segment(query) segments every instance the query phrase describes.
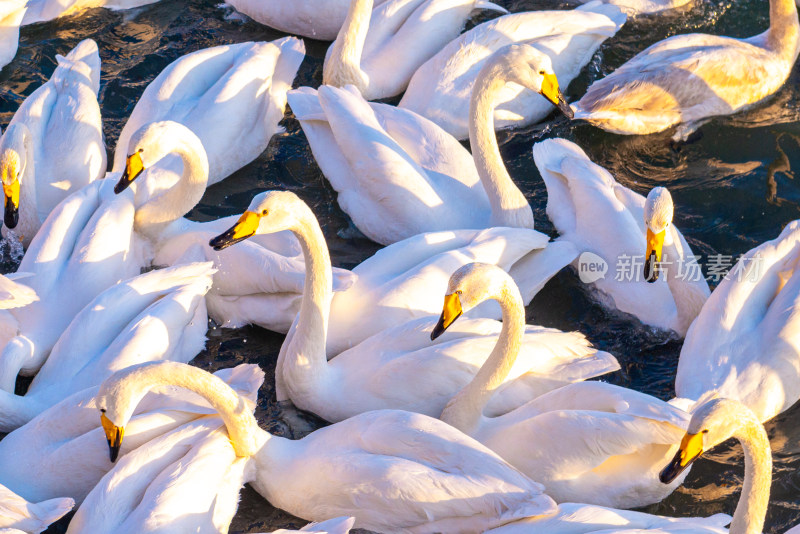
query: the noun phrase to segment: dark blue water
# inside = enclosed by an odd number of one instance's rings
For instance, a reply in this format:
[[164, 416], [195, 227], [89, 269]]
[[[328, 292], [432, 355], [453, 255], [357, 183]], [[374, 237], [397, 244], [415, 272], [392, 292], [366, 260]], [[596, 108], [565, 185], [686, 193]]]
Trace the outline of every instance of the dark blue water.
[[[501, 151], [511, 174], [532, 202], [538, 230], [553, 232], [545, 214], [546, 190], [530, 155], [535, 140], [560, 135], [579, 143], [594, 161], [608, 168], [620, 183], [644, 194], [655, 185], [669, 186], [676, 205], [675, 221], [697, 253], [737, 255], [778, 234], [785, 223], [799, 217], [800, 185], [791, 170], [800, 169], [799, 76], [795, 70], [783, 89], [769, 102], [745, 114], [711, 121], [701, 129], [699, 140], [673, 149], [667, 134], [642, 137], [618, 136], [560, 118], [527, 129], [500, 133]], [[65, 54], [80, 40], [89, 36], [98, 42], [103, 63], [100, 98], [110, 159], [121, 128], [146, 85], [171, 61], [194, 50], [220, 44], [280, 38], [282, 33], [228, 16], [231, 12], [216, 7], [220, 0], [164, 0], [150, 6], [121, 13], [98, 9], [52, 22], [22, 28], [19, 55], [0, 74], [0, 124], [5, 126], [22, 100], [49, 77], [55, 66], [54, 54]], [[359, 234], [336, 204], [336, 196], [317, 167], [298, 123], [288, 111], [284, 123], [287, 132], [274, 138], [262, 157], [211, 189], [190, 216], [202, 221], [243, 211], [254, 193], [271, 187], [293, 190], [311, 205], [321, 222], [336, 266], [353, 267], [379, 248]], [[528, 321], [583, 332], [598, 346], [617, 355], [623, 369], [607, 379], [666, 399], [671, 397], [681, 343], [622, 316], [611, 314], [591, 302], [571, 273], [563, 272], [548, 284], [528, 309]], [[697, 31], [743, 37], [764, 31], [768, 24], [768, 2], [761, 0], [707, 1], [674, 13], [630, 20], [617, 36], [609, 40], [567, 92], [571, 100], [580, 96], [591, 81], [603, 76], [647, 46], [666, 36]], [[205, 369], [227, 367], [247, 361], [260, 363], [268, 375], [256, 413], [263, 428], [279, 434], [298, 438], [322, 423], [314, 418], [280, 412], [274, 404], [273, 371], [282, 336], [252, 327], [236, 330], [210, 329], [207, 349], [194, 362]], [[729, 442], [697, 462], [685, 485], [660, 504], [646, 508], [650, 512], [682, 516], [734, 511], [743, 475], [741, 447]], [[765, 532], [778, 533], [800, 522], [800, 410], [796, 407], [767, 424], [775, 459], [772, 495]], [[231, 532], [257, 532], [306, 523], [275, 509], [250, 489], [245, 489]], [[319, 86], [326, 43], [306, 40], [307, 55], [294, 86]], [[499, 0], [510, 11], [568, 8], [558, 1]]]

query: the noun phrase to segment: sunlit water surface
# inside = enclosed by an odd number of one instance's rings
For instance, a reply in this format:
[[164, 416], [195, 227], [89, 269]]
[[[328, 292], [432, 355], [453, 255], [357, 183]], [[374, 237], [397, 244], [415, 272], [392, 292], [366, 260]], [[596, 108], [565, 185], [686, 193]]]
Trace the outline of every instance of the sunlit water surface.
[[[609, 169], [619, 182], [643, 194], [656, 185], [669, 186], [676, 204], [676, 222], [698, 254], [738, 255], [765, 240], [774, 238], [785, 224], [799, 216], [800, 188], [792, 170], [800, 167], [800, 145], [798, 72], [794, 72], [784, 87], [770, 102], [739, 116], [713, 120], [702, 128], [700, 139], [677, 148], [670, 147], [669, 134], [640, 137], [615, 136], [585, 124], [570, 124], [560, 117], [524, 130], [499, 133], [502, 153], [512, 176], [533, 204], [538, 230], [554, 233], [545, 213], [546, 189], [532, 161], [531, 146], [538, 139], [561, 136], [574, 140], [598, 163]], [[166, 65], [186, 53], [219, 44], [280, 38], [281, 33], [231, 15], [231, 10], [218, 7], [219, 0], [164, 0], [150, 6], [121, 13], [98, 9], [77, 16], [23, 28], [17, 59], [0, 72], [0, 124], [6, 125], [23, 99], [48, 78], [55, 67], [55, 53], [65, 54], [80, 40], [90, 36], [98, 42], [103, 63], [100, 96], [110, 160], [116, 138], [144, 88]], [[316, 165], [298, 123], [287, 110], [284, 134], [276, 136], [259, 159], [210, 189], [190, 216], [201, 221], [242, 212], [255, 192], [275, 188], [293, 190], [312, 206], [323, 227], [335, 266], [353, 267], [379, 249], [357, 231], [336, 204], [336, 196]], [[529, 322], [584, 332], [597, 346], [616, 355], [623, 369], [605, 379], [667, 399], [671, 397], [681, 343], [632, 319], [608, 313], [591, 301], [572, 273], [565, 270], [549, 283], [528, 308]], [[581, 96], [590, 82], [607, 74], [654, 41], [679, 33], [705, 32], [744, 37], [763, 31], [768, 26], [768, 3], [762, 0], [736, 2], [706, 1], [676, 13], [630, 20], [617, 36], [607, 41], [567, 93], [571, 100]], [[212, 370], [247, 362], [259, 363], [268, 375], [256, 412], [261, 426], [273, 433], [298, 438], [324, 423], [313, 417], [279, 410], [274, 400], [273, 371], [282, 336], [253, 327], [236, 330], [210, 328], [207, 348], [193, 363]], [[684, 485], [662, 503], [648, 507], [647, 512], [683, 516], [733, 512], [741, 487], [743, 471], [741, 448], [730, 441], [699, 460]], [[765, 532], [778, 533], [800, 522], [800, 410], [796, 407], [767, 424], [775, 459], [772, 493]], [[274, 508], [247, 487], [230, 532], [257, 532], [306, 523]], [[319, 86], [326, 43], [306, 40], [307, 55], [294, 85]], [[571, 7], [554, 0], [499, 0], [510, 12]], [[47, 532], [64, 532], [65, 519]], [[6, 262], [5, 271], [14, 270], [13, 262]], [[481, 13], [470, 24], [485, 20]]]

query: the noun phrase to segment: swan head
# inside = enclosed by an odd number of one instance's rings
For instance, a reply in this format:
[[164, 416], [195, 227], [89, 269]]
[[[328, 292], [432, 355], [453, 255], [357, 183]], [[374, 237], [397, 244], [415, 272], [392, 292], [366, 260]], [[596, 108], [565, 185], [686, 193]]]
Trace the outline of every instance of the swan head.
[[27, 141], [27, 128], [21, 124], [12, 124], [5, 133], [0, 151], [0, 177], [4, 193], [4, 224], [11, 229], [15, 228], [18, 224], [20, 196], [20, 181], [25, 173], [27, 163], [24, 145]]
[[512, 44], [497, 51], [487, 62], [485, 68], [497, 71], [495, 75], [501, 79], [514, 82], [540, 94], [555, 106], [566, 116], [571, 119], [574, 117], [574, 112], [567, 102], [561, 90], [553, 68], [550, 56], [527, 44]]
[[515, 285], [510, 276], [496, 265], [474, 262], [465, 265], [456, 270], [450, 278], [447, 291], [444, 299], [443, 310], [438, 321], [431, 334], [431, 340], [435, 340], [465, 312], [470, 310], [486, 300], [498, 297], [510, 286]]
[[671, 462], [658, 475], [662, 483], [670, 483], [706, 451], [734, 436], [748, 419], [758, 422], [756, 416], [748, 408], [738, 401], [724, 398], [713, 398], [695, 409], [679, 448]]
[[259, 233], [263, 234], [274, 233], [295, 228], [297, 224], [299, 211], [310, 211], [303, 201], [293, 193], [288, 191], [266, 191], [255, 196], [246, 210], [234, 225], [230, 229], [209, 241], [209, 245], [215, 250], [219, 251]]
[[671, 195], [665, 187], [655, 187], [649, 193], [646, 199], [644, 209], [644, 219], [647, 235], [647, 245], [644, 268], [645, 279], [649, 282], [654, 282], [658, 279], [659, 273], [658, 263], [662, 260], [662, 251], [666, 233], [673, 219], [674, 207]]
[[173, 151], [180, 145], [188, 145], [193, 153], [202, 155], [206, 160], [207, 168], [207, 155], [198, 137], [188, 127], [173, 121], [160, 121], [146, 124], [137, 130], [131, 137], [129, 142], [125, 168], [120, 179], [113, 190], [118, 194], [126, 189], [146, 170]]

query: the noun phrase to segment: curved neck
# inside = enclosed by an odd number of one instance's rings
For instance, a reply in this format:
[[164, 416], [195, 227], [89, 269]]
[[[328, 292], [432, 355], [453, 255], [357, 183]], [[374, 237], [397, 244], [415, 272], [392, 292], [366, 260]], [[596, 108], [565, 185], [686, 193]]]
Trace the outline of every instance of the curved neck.
[[731, 522], [729, 534], [760, 534], [763, 530], [769, 498], [771, 482], [772, 462], [771, 451], [768, 437], [763, 426], [752, 412], [743, 410], [737, 415], [743, 423], [735, 433], [733, 437], [739, 440], [743, 448], [745, 463], [745, 472], [742, 492]]
[[[201, 199], [208, 184], [209, 166], [206, 152], [199, 139], [192, 135], [181, 135], [175, 134], [173, 145], [166, 147], [152, 147], [151, 152], [159, 151], [166, 155], [173, 154], [179, 157], [182, 163], [182, 173], [178, 181], [161, 192], [158, 182], [137, 184], [137, 197], [141, 190], [156, 190], [154, 195], [147, 194], [144, 201], [137, 201], [135, 220], [136, 229], [151, 237], [157, 235], [168, 225], [188, 213]], [[144, 180], [157, 181], [160, 175], [157, 169], [153, 173], [143, 176]]]
[[769, 47], [780, 55], [794, 60], [797, 56], [798, 43], [800, 39], [800, 26], [798, 23], [798, 18], [797, 7], [794, 0], [770, 0], [770, 27], [767, 34], [767, 42]]
[[500, 292], [492, 297], [499, 302], [502, 312], [502, 328], [495, 346], [491, 353], [470, 383], [468, 384], [451, 399], [443, 411], [440, 419], [467, 434], [473, 433], [477, 428], [483, 415], [483, 409], [495, 391], [504, 381], [513, 367], [521, 348], [525, 331], [525, 314], [523, 300], [517, 287], [505, 282]]
[[237, 456], [246, 457], [254, 455], [270, 435], [259, 427], [253, 414], [254, 407], [246, 399], [235, 392], [228, 384], [218, 377], [198, 368], [185, 364], [174, 362], [157, 362], [130, 367], [125, 371], [118, 373], [101, 386], [100, 395], [106, 395], [113, 398], [125, 411], [123, 425], [128, 422], [136, 406], [148, 391], [158, 386], [174, 386], [189, 390], [205, 399], [219, 415], [224, 423]]
[[354, 84], [362, 93], [366, 90], [367, 76], [360, 67], [363, 50], [367, 35], [373, 7], [373, 0], [351, 0], [347, 16], [334, 42], [331, 46], [330, 54], [323, 67], [323, 84], [341, 87], [348, 84]]
[[666, 270], [666, 280], [676, 306], [678, 328], [681, 335], [685, 335], [689, 327], [700, 312], [709, 295], [701, 290], [702, 284], [691, 282], [696, 274], [702, 283], [702, 275], [699, 264], [696, 271], [691, 270], [690, 263], [692, 259], [690, 250], [684, 250], [674, 225], [670, 224], [666, 232], [663, 245], [664, 253], [664, 260], [668, 266]]
[[508, 174], [500, 153], [495, 133], [494, 122], [494, 109], [499, 93], [508, 81], [502, 65], [488, 64], [480, 72], [476, 80], [471, 94], [469, 124], [470, 145], [479, 176], [486, 192], [492, 209], [491, 226], [499, 226], [533, 228], [534, 224], [532, 210], [527, 200]]
[[283, 373], [292, 375], [290, 383], [294, 385], [311, 384], [323, 372], [328, 369], [325, 349], [332, 291], [332, 271], [330, 257], [323, 233], [312, 211], [303, 203], [298, 203], [297, 209], [298, 215], [296, 224], [291, 230], [298, 239], [302, 249], [305, 263], [305, 273], [303, 294], [296, 328], [286, 352], [286, 360], [283, 365]]

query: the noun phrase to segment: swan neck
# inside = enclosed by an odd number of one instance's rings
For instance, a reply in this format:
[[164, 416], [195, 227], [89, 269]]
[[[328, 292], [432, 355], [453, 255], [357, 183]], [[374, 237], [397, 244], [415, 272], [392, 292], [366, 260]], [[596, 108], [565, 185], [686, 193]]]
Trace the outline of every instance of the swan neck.
[[253, 406], [219, 377], [193, 366], [172, 362], [160, 362], [154, 365], [150, 364], [141, 366], [125, 377], [135, 385], [135, 393], [129, 396], [129, 400], [138, 402], [149, 390], [161, 386], [176, 386], [190, 391], [204, 398], [219, 415], [225, 425], [237, 456], [244, 457], [253, 456], [263, 444], [266, 432], [259, 427], [253, 414]]
[[491, 297], [499, 303], [502, 311], [502, 327], [496, 345], [471, 382], [455, 395], [446, 406], [441, 416], [442, 420], [468, 434], [473, 433], [480, 424], [484, 408], [497, 388], [505, 381], [517, 358], [523, 342], [525, 330], [525, 315], [524, 304], [518, 288], [506, 282], [497, 294]]
[[332, 297], [332, 271], [330, 258], [325, 239], [321, 229], [314, 215], [308, 207], [304, 205], [298, 208], [303, 211], [292, 231], [301, 245], [306, 266], [303, 293], [296, 330], [286, 355], [287, 359], [284, 363], [284, 372], [292, 373], [296, 371], [294, 383], [316, 376], [318, 372], [327, 368], [327, 359], [325, 349], [329, 314]]
[[666, 270], [666, 281], [675, 304], [677, 316], [678, 332], [681, 336], [685, 335], [691, 324], [700, 312], [708, 296], [702, 290], [700, 284], [695, 283], [695, 276], [703, 277], [698, 264], [697, 271], [693, 271], [689, 264], [694, 261], [689, 250], [684, 250], [681, 242], [677, 235], [677, 231], [674, 226], [670, 225], [665, 234], [664, 247], [664, 259], [667, 263]]
[[792, 60], [796, 59], [798, 52], [798, 45], [800, 41], [800, 26], [798, 19], [797, 7], [794, 0], [770, 0], [770, 27], [768, 31], [768, 44], [772, 50]]
[[500, 92], [508, 80], [503, 68], [499, 65], [491, 65], [481, 70], [476, 80], [471, 94], [469, 124], [470, 145], [478, 173], [489, 200], [492, 212], [490, 226], [499, 226], [533, 228], [533, 214], [527, 200], [513, 181], [507, 171], [501, 156], [495, 133], [494, 120], [494, 108]]
[[348, 84], [354, 84], [363, 94], [366, 89], [366, 75], [361, 68], [362, 55], [368, 32], [373, 6], [373, 0], [352, 0], [345, 20], [331, 48], [330, 56], [323, 66], [323, 84], [341, 87]]
[[24, 167], [21, 171], [19, 179], [20, 184], [20, 218], [26, 217], [25, 213], [32, 213], [38, 221], [38, 208], [35, 164], [35, 156], [31, 132], [25, 124], [20, 122], [10, 124], [2, 139], [2, 148], [12, 150], [18, 153], [23, 161]]
[[745, 463], [745, 469], [743, 489], [730, 526], [729, 534], [760, 534], [763, 530], [770, 492], [772, 465], [771, 451], [768, 437], [763, 426], [752, 413], [742, 413], [737, 415], [743, 421], [742, 425], [734, 435], [740, 442], [743, 448]]
[[[136, 229], [152, 237], [161, 233], [169, 224], [182, 217], [192, 209], [201, 199], [208, 184], [209, 165], [206, 153], [199, 140], [190, 140], [183, 136], [175, 134], [174, 138], [176, 142], [163, 153], [168, 154], [176, 154], [182, 162], [182, 174], [176, 183], [155, 196], [148, 198], [136, 208], [135, 219]], [[144, 179], [156, 179], [160, 173], [154, 173]]]

